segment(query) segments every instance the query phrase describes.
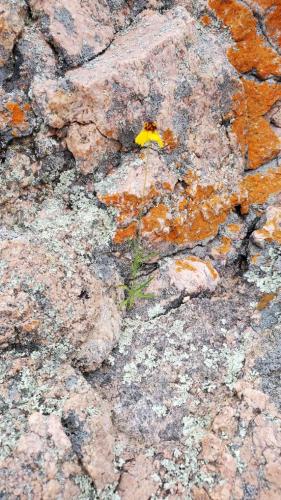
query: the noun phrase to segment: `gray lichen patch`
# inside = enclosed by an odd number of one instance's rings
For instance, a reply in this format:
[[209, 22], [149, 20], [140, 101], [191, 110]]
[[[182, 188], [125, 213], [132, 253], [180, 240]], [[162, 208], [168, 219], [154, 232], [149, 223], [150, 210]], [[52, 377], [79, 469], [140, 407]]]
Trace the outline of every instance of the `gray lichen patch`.
[[[250, 265], [249, 270], [245, 273], [245, 277], [249, 282], [254, 284], [263, 292], [269, 293], [278, 291], [281, 287], [281, 248], [277, 245], [272, 245], [267, 248], [263, 249], [262, 254], [257, 265]], [[255, 253], [260, 253], [256, 247]], [[251, 251], [254, 253], [254, 250]]]

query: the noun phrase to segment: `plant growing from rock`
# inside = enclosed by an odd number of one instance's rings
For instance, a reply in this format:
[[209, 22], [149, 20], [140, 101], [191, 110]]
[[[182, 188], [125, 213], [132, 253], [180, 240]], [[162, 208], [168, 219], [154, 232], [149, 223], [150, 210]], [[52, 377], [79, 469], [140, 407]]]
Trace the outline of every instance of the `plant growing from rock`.
[[[131, 240], [132, 252], [132, 260], [130, 268], [129, 284], [122, 286], [125, 292], [125, 298], [122, 302], [122, 304], [125, 308], [130, 309], [133, 307], [138, 299], [149, 299], [154, 297], [153, 294], [144, 292], [153, 279], [151, 277], [142, 281], [139, 280], [139, 274], [144, 265], [149, 261], [154, 254], [145, 252], [141, 244], [141, 221], [144, 207], [142, 206], [139, 212], [135, 239]], [[160, 148], [164, 148], [164, 143], [157, 129], [157, 126], [155, 122], [146, 122], [143, 128], [135, 139], [136, 144], [143, 148], [153, 142], [157, 143]], [[149, 147], [146, 148], [145, 165], [145, 172], [143, 188], [142, 199], [145, 197], [147, 173], [149, 153]]]

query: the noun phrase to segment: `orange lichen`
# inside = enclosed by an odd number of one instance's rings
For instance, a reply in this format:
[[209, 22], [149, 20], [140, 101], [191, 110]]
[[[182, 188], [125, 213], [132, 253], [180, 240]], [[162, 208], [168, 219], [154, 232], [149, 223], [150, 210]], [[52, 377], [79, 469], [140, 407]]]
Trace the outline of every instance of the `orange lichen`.
[[159, 204], [158, 206], [152, 208], [147, 215], [143, 217], [142, 222], [143, 231], [146, 232], [153, 233], [153, 232], [161, 230], [161, 229], [165, 224], [168, 212], [168, 208], [163, 204]]
[[260, 256], [260, 254], [255, 254], [254, 256], [253, 254], [250, 260], [252, 264], [256, 265], [258, 262], [258, 260]]
[[264, 294], [259, 301], [256, 308], [258, 309], [256, 310], [262, 310], [266, 308], [275, 297], [276, 299], [277, 294], [275, 293], [266, 293], [268, 294]]
[[200, 21], [204, 26], [210, 26], [212, 22], [212, 20], [210, 16], [206, 14], [206, 15], [201, 16]]
[[263, 173], [258, 173], [252, 174], [245, 176], [240, 185], [241, 189], [247, 191], [247, 200], [245, 201], [249, 206], [253, 204], [262, 204], [266, 202], [270, 196], [281, 192], [281, 167], [274, 169], [272, 168]]
[[266, 114], [281, 97], [281, 85], [266, 82], [258, 83], [251, 80], [242, 79], [244, 92], [240, 92], [234, 96], [234, 110], [235, 119], [232, 125], [232, 130], [236, 135], [243, 154], [247, 154], [248, 159], [247, 164], [247, 169], [253, 169], [257, 168], [266, 162], [276, 157], [281, 152], [281, 143], [279, 138], [275, 133], [266, 118]]
[[118, 210], [119, 214], [116, 220], [120, 223], [126, 222], [129, 219], [133, 217], [137, 217], [141, 211], [146, 205], [150, 201], [154, 199], [158, 194], [158, 193], [153, 186], [144, 197], [139, 197], [135, 195], [131, 194], [127, 192], [122, 193], [118, 193], [110, 195], [99, 196], [100, 201], [104, 203], [108, 206], [114, 206]]
[[227, 227], [228, 230], [233, 233], [238, 233], [240, 231], [241, 227], [241, 225], [239, 224], [229, 224]]
[[29, 111], [30, 107], [26, 108], [26, 106], [30, 106], [28, 104], [23, 107], [23, 109], [20, 107], [18, 103], [12, 102], [8, 102], [7, 104], [6, 102], [6, 107], [10, 113], [10, 121], [11, 125], [17, 127], [25, 123], [26, 121], [25, 111]]
[[[216, 236], [220, 225], [225, 222], [229, 214], [238, 205], [242, 214], [247, 214], [251, 205], [265, 203], [271, 195], [281, 192], [281, 167], [277, 168], [271, 168], [264, 172], [247, 174], [240, 184], [238, 192], [234, 193], [230, 196], [216, 191], [214, 186], [201, 186], [193, 173], [185, 177], [187, 185], [178, 204], [179, 212], [175, 214], [164, 202], [151, 208], [141, 220], [141, 234], [153, 241], [161, 241], [180, 245], [189, 244]], [[143, 201], [135, 196], [127, 194], [111, 195], [101, 198], [103, 202], [113, 205], [121, 211], [118, 219], [119, 223], [125, 224], [140, 213], [140, 208], [145, 206]], [[231, 240], [225, 236], [222, 240], [220, 254], [227, 254], [231, 246]], [[228, 225], [228, 229], [234, 232], [239, 231], [240, 225]], [[122, 236], [126, 239], [126, 233], [123, 229], [118, 235], [118, 242], [123, 241]], [[128, 237], [132, 236], [129, 230]]]
[[281, 48], [281, 0], [254, 0], [258, 5], [265, 9], [265, 25], [267, 32], [268, 36]]
[[117, 219], [119, 223], [125, 222], [129, 219], [138, 215], [140, 211], [142, 204], [142, 200], [138, 197], [129, 193], [118, 193], [110, 195], [99, 196], [100, 201], [104, 203], [108, 206], [112, 206], [116, 208], [119, 212]]
[[168, 128], [163, 132], [162, 136], [164, 143], [165, 146], [171, 151], [177, 148], [178, 142], [174, 135], [172, 131]]
[[209, 261], [205, 261], [200, 259], [200, 258], [191, 255], [186, 258], [182, 260], [176, 260], [176, 272], [180, 272], [186, 270], [192, 271], [196, 271], [196, 267], [192, 264], [192, 262], [196, 262], [198, 263], [205, 264], [208, 268], [213, 279], [217, 279], [218, 277], [218, 273]]
[[157, 210], [158, 207], [154, 207], [143, 219], [143, 227], [144, 233], [153, 233], [152, 238], [156, 240], [161, 240], [177, 244], [200, 241], [213, 236], [217, 233], [219, 225], [224, 222], [230, 209], [230, 200], [217, 194], [213, 186], [203, 186], [199, 184], [192, 185], [186, 187], [187, 213], [180, 216], [176, 216], [172, 217], [169, 213], [168, 207], [161, 205], [162, 212], [165, 207], [165, 224], [159, 224], [158, 220], [159, 216]]
[[[219, 195], [213, 186], [203, 186], [198, 184], [197, 181], [186, 188], [186, 204], [187, 210], [181, 215], [172, 216], [168, 207], [162, 204], [150, 210], [147, 215], [143, 218], [143, 226], [142, 230], [143, 234], [148, 236], [155, 241], [164, 241], [176, 244], [192, 243], [197, 241], [201, 241], [216, 235], [219, 227], [225, 221], [231, 210], [239, 205], [242, 213], [247, 213], [251, 204], [262, 204], [272, 195], [281, 192], [281, 168], [276, 169], [269, 169], [267, 172], [247, 175], [240, 184], [239, 192], [229, 197], [223, 194]], [[222, 252], [227, 251], [230, 247], [230, 241], [223, 240]]]
[[177, 260], [176, 263], [176, 272], [180, 272], [184, 270], [188, 270], [194, 272], [192, 271], [196, 271], [196, 268], [188, 261], [191, 259], [186, 259], [184, 260]]
[[232, 243], [231, 239], [225, 236], [224, 235], [221, 239], [221, 244], [217, 247], [214, 249], [216, 254], [222, 255], [226, 255], [230, 252], [231, 248], [231, 243]]
[[269, 242], [274, 242], [280, 244], [281, 244], [281, 212], [277, 211], [277, 213], [272, 215], [272, 216], [261, 229], [255, 231], [254, 233], [255, 237], [258, 241]]
[[114, 243], [120, 244], [126, 240], [135, 238], [137, 233], [137, 224], [136, 222], [132, 222], [131, 224], [124, 228], [118, 228], [115, 234], [114, 239]]
[[236, 0], [209, 0], [209, 5], [215, 12], [217, 16], [230, 30], [232, 36], [236, 44], [235, 48], [228, 49], [228, 58], [235, 68], [242, 73], [246, 73], [255, 70], [261, 78], [267, 78], [272, 75], [277, 76], [281, 76], [281, 58], [278, 53], [274, 51], [271, 47], [267, 46], [264, 39], [257, 31], [257, 23], [253, 14], [247, 7]]

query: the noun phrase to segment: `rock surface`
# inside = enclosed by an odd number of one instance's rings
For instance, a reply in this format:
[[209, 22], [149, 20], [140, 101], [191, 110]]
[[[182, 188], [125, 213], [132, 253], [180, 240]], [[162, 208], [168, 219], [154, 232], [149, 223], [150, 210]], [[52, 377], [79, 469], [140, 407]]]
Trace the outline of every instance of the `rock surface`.
[[[281, 116], [281, 32], [279, 0], [161, 0], [137, 1], [115, 0], [0, 0], [0, 351], [0, 497], [4, 499], [123, 500], [175, 499], [210, 500], [278, 500], [281, 496], [281, 392], [280, 388], [281, 232]], [[147, 121], [146, 131], [159, 133], [165, 146], [152, 142], [140, 148], [134, 140]], [[124, 301], [131, 296], [133, 307], [124, 308]]]

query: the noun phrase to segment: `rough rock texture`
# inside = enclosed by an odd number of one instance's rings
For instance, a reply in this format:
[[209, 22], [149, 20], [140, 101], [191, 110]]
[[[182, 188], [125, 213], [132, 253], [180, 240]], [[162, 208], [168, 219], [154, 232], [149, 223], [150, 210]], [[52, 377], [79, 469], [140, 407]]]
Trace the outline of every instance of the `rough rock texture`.
[[120, 325], [120, 314], [112, 299], [106, 294], [101, 283], [81, 264], [73, 265], [67, 253], [67, 248], [64, 249], [64, 262], [56, 256], [44, 251], [38, 244], [17, 239], [2, 241], [0, 246], [1, 262], [1, 321], [1, 343], [3, 348], [16, 343], [46, 345], [63, 340], [70, 345], [70, 350], [74, 350], [74, 360], [88, 370], [94, 369], [101, 364], [118, 340]]
[[[58, 0], [0, 0], [0, 440], [0, 497], [4, 499], [123, 500], [189, 499], [194, 500], [278, 500], [281, 496], [281, 391], [280, 387], [281, 263], [281, 4], [279, 0]], [[146, 122], [156, 122], [165, 146], [161, 149], [154, 143], [140, 149], [133, 140]], [[122, 301], [135, 292], [134, 308], [125, 309]], [[139, 298], [142, 290], [150, 299]]]
[[106, 49], [111, 42], [113, 37], [113, 28], [110, 16], [110, 11], [105, 0], [84, 1], [74, 0], [70, 2], [66, 0], [60, 0], [55, 2], [51, 2], [47, 0], [30, 0], [29, 5], [34, 16], [39, 16], [42, 31], [51, 42], [61, 53], [67, 64], [71, 66], [75, 66], [95, 57], [101, 52]]
[[0, 5], [0, 24], [1, 28], [0, 41], [0, 67], [2, 68], [7, 61], [8, 61], [16, 41], [20, 34], [24, 26], [24, 19], [26, 11], [26, 4], [24, 0], [19, 0], [15, 2], [14, 0], [1, 0]]

